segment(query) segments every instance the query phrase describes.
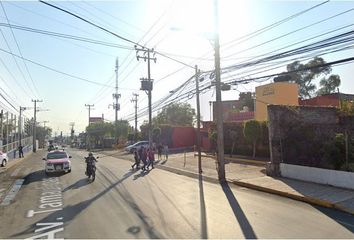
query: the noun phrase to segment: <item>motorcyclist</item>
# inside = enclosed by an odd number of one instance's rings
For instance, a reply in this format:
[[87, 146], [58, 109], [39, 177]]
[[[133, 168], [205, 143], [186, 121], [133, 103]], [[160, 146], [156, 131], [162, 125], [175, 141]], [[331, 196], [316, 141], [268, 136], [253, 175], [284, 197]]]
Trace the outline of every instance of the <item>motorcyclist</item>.
[[88, 175], [88, 170], [90, 166], [95, 167], [95, 162], [98, 162], [96, 158], [95, 158], [91, 152], [87, 155], [89, 156], [84, 159], [86, 159], [85, 161], [87, 165], [85, 174]]

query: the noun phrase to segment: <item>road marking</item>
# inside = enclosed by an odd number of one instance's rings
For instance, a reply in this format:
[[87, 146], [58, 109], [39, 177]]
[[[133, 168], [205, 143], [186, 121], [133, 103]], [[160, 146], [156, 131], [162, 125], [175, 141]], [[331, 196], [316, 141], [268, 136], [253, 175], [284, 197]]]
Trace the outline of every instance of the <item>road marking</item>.
[[18, 192], [20, 189], [24, 181], [24, 179], [17, 179], [7, 195], [6, 196], [3, 200], [0, 206], [6, 206], [10, 204], [15, 197]]
[[11, 177], [17, 176], [19, 172], [21, 169], [22, 168], [17, 168], [12, 172]]
[[[63, 197], [61, 184], [58, 177], [52, 178], [46, 178], [41, 181], [41, 193], [39, 196], [39, 202], [38, 211], [32, 210], [28, 210], [26, 217], [30, 218], [37, 214], [41, 214], [45, 213], [61, 211], [63, 210]], [[64, 231], [64, 227], [63, 217], [57, 217], [56, 220], [57, 222], [36, 222], [36, 228], [33, 233], [36, 234], [28, 239], [40, 239], [45, 238], [52, 239], [56, 239], [56, 234]]]
[[39, 211], [29, 210], [27, 213], [26, 217], [29, 218], [33, 217], [35, 214], [38, 214], [50, 212], [62, 210], [62, 208], [58, 208], [56, 209], [52, 209]]

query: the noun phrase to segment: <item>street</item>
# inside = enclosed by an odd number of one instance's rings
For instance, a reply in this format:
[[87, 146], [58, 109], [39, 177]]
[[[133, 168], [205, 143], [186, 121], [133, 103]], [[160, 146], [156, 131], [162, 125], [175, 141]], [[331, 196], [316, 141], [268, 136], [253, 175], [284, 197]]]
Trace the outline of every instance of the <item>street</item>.
[[0, 175], [0, 190], [9, 185], [15, 186], [14, 192], [18, 191], [10, 204], [4, 204], [5, 195], [1, 197], [0, 216], [0, 238], [349, 238], [354, 238], [354, 218], [350, 215], [337, 211], [314, 206], [301, 202], [232, 185], [221, 185], [183, 176], [159, 169], [154, 169], [144, 174], [139, 171], [132, 171], [130, 161], [100, 154], [97, 165], [96, 180], [90, 184], [84, 174], [86, 165], [84, 159], [88, 152], [75, 149], [67, 149], [72, 158], [72, 169], [71, 173], [46, 176], [43, 171], [45, 162], [40, 159], [47, 153], [41, 150]]

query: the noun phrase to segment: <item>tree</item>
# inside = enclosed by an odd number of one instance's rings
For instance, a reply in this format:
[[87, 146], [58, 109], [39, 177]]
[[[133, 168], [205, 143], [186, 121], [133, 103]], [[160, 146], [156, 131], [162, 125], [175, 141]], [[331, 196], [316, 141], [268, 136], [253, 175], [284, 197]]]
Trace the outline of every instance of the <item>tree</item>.
[[153, 120], [154, 125], [158, 126], [162, 124], [166, 124], [176, 126], [193, 126], [193, 121], [195, 118], [195, 111], [191, 106], [189, 103], [174, 103], [170, 105], [166, 106], [162, 110]]
[[244, 125], [244, 135], [247, 141], [251, 142], [253, 147], [253, 158], [255, 158], [256, 152], [256, 146], [257, 140], [259, 140], [261, 136], [261, 126], [259, 122], [255, 120], [249, 120], [251, 121], [246, 121]]
[[44, 146], [45, 140], [46, 138], [51, 136], [52, 133], [52, 129], [47, 127], [37, 126], [36, 127], [36, 139], [38, 139], [39, 146], [43, 148]]
[[141, 135], [141, 139], [143, 140], [147, 140], [149, 137], [149, 124], [147, 120], [144, 120], [142, 125], [140, 127]]
[[161, 129], [157, 127], [155, 127], [152, 132], [153, 142], [158, 143], [160, 143]]
[[[316, 85], [312, 81], [321, 75], [325, 75], [329, 74], [332, 70], [330, 66], [323, 66], [326, 62], [320, 57], [316, 57], [305, 64], [301, 64], [298, 60], [292, 63], [287, 65], [287, 71], [292, 73], [288, 73], [291, 78], [290, 82], [291, 81], [297, 83], [299, 86], [299, 94], [301, 98], [310, 98], [314, 94], [316, 90]], [[326, 80], [336, 78], [331, 76], [327, 79], [323, 81], [326, 82], [328, 81]], [[305, 70], [304, 69], [315, 66], [319, 66], [318, 67]], [[294, 70], [296, 72], [290, 72]]]
[[242, 101], [243, 105], [243, 106], [247, 106], [249, 110], [250, 111], [254, 111], [254, 99], [252, 97], [252, 93], [250, 92], [241, 92], [239, 95], [239, 101]]
[[320, 82], [320, 84], [321, 88], [317, 91], [317, 95], [329, 94], [335, 92], [336, 90], [339, 86], [341, 82], [339, 75], [331, 75], [327, 78], [323, 78]]
[[214, 153], [215, 154], [217, 147], [217, 132], [214, 130], [210, 130], [208, 133], [208, 137], [210, 141], [211, 145], [211, 149]]

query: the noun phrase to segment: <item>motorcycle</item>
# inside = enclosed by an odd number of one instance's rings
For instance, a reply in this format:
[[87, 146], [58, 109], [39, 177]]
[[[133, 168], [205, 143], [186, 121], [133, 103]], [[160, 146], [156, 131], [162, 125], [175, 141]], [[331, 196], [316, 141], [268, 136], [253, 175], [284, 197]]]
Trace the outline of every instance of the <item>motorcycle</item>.
[[[90, 163], [92, 164], [87, 164], [87, 173], [86, 171], [85, 173], [88, 177], [89, 182], [91, 179], [92, 183], [95, 179], [95, 175], [96, 169], [95, 163]], [[87, 163], [88, 157], [85, 157], [85, 159], [86, 163]], [[97, 160], [100, 157], [96, 157]]]

